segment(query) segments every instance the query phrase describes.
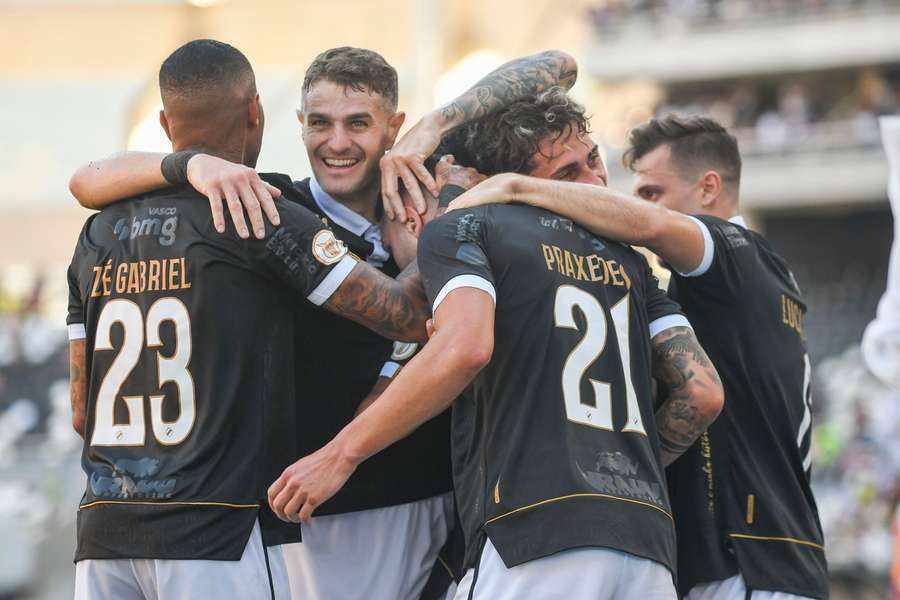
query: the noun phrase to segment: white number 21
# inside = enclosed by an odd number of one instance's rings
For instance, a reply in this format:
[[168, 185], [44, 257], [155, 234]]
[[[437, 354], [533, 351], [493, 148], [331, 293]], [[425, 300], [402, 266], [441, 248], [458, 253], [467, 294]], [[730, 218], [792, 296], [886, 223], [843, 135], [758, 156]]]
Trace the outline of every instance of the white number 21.
[[[608, 334], [607, 319], [604, 309], [594, 296], [574, 286], [564, 285], [557, 289], [554, 312], [556, 326], [578, 330], [573, 311], [577, 307], [585, 314], [585, 335], [568, 356], [562, 371], [562, 387], [567, 417], [571, 422], [613, 431], [611, 383], [589, 379], [594, 393], [593, 402], [582, 398], [581, 381], [585, 372], [596, 360], [605, 349]], [[627, 417], [622, 432], [636, 432], [646, 435], [632, 379], [630, 364], [629, 323], [629, 294], [627, 294], [609, 310], [614, 327], [625, 384]]]

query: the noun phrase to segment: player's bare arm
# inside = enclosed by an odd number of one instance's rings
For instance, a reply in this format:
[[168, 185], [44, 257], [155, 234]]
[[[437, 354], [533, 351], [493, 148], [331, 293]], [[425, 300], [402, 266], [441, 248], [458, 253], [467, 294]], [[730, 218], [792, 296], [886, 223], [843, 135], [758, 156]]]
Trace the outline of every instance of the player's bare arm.
[[663, 466], [668, 466], [687, 450], [718, 416], [724, 404], [724, 393], [720, 379], [716, 370], [689, 327], [672, 327], [661, 332], [652, 339], [653, 363], [653, 375], [659, 381], [664, 401], [655, 414]]
[[315, 509], [338, 491], [361, 462], [406, 436], [423, 423], [445, 410], [490, 360], [493, 351], [494, 301], [485, 291], [470, 288], [459, 288], [450, 293], [439, 306], [435, 316], [435, 333], [431, 340], [398, 374], [380, 397], [342, 430], [334, 439], [321, 449], [289, 466], [268, 490], [269, 505], [281, 519], [295, 522], [308, 520]]
[[427, 339], [425, 323], [430, 317], [430, 308], [419, 276], [417, 264], [414, 260], [396, 279], [389, 278], [376, 269], [360, 261], [324, 305], [328, 310], [357, 322], [390, 339], [402, 341], [423, 341]]
[[688, 216], [603, 186], [538, 178], [515, 174], [501, 174], [490, 178], [461, 195], [450, 204], [450, 210], [469, 208], [485, 204], [519, 202], [542, 208], [569, 218], [599, 236], [646, 247], [658, 255], [667, 263], [680, 272], [687, 273], [696, 269], [703, 259], [705, 248], [704, 238], [700, 227]]
[[85, 353], [86, 343], [84, 339], [71, 340], [69, 345], [70, 367], [70, 397], [72, 413], [72, 425], [76, 432], [83, 438], [84, 436], [87, 387], [86, 376], [86, 360]]
[[[275, 225], [279, 224], [279, 216], [273, 200], [281, 195], [281, 191], [261, 180], [254, 169], [214, 156], [200, 153], [194, 156], [187, 162], [187, 177], [190, 184], [209, 199], [215, 227], [220, 233], [225, 231], [224, 203], [226, 205], [239, 235], [243, 238], [250, 237], [244, 214], [245, 208], [257, 239], [265, 236], [263, 214]], [[172, 185], [162, 175], [162, 163], [167, 153], [123, 152], [82, 166], [73, 175], [69, 183], [70, 192], [83, 207], [97, 210], [123, 199]]]
[[388, 377], [380, 376], [369, 393], [363, 400], [358, 407], [354, 415], [355, 416], [359, 415], [375, 402], [382, 393], [386, 390], [392, 379]]
[[510, 61], [493, 71], [456, 99], [424, 116], [381, 160], [383, 197], [387, 216], [391, 219], [398, 215], [405, 221], [405, 216], [398, 188], [398, 179], [403, 181], [420, 213], [425, 212], [425, 202], [416, 183], [418, 178], [435, 197], [440, 193], [434, 179], [424, 166], [425, 159], [436, 149], [445, 133], [456, 127], [502, 108], [519, 99], [539, 93], [553, 86], [572, 87], [577, 77], [577, 64], [573, 57], [559, 50], [550, 50]]

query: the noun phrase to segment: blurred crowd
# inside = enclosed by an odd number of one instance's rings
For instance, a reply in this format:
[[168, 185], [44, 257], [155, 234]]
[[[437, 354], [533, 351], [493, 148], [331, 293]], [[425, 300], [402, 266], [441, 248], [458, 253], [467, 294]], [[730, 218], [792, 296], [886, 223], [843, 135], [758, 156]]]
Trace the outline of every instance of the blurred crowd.
[[45, 278], [39, 275], [25, 294], [13, 294], [0, 283], [0, 538], [4, 541], [0, 554], [0, 598], [10, 598], [57, 578], [71, 578], [69, 573], [48, 573], [42, 582], [38, 575], [46, 548], [56, 545], [69, 555], [70, 536], [59, 537], [61, 527], [72, 527], [81, 483], [77, 467], [81, 440], [71, 428], [68, 386], [68, 347], [63, 315], [48, 316], [45, 305], [47, 298]]
[[833, 73], [770, 81], [733, 82], [717, 82], [667, 90], [668, 97], [656, 107], [657, 114], [672, 112], [684, 114], [708, 114], [736, 133], [744, 154], [801, 151], [806, 148], [819, 150], [842, 146], [880, 146], [878, 117], [899, 113], [898, 93], [900, 86], [900, 72], [883, 72], [872, 68], [838, 75]]
[[660, 27], [673, 26], [681, 27], [690, 26], [721, 25], [730, 22], [743, 22], [757, 20], [769, 22], [774, 19], [825, 17], [837, 12], [875, 11], [893, 8], [898, 5], [897, 0], [605, 0], [590, 8], [588, 12], [589, 19], [598, 34], [607, 37], [617, 35], [626, 27], [651, 25]]
[[900, 400], [900, 392], [886, 388], [866, 368], [859, 349], [855, 345], [843, 353], [823, 360], [816, 369], [814, 403], [815, 408], [813, 485], [826, 538], [829, 568], [833, 576], [864, 580], [873, 576], [884, 577], [889, 571], [893, 554], [891, 527], [900, 497]]

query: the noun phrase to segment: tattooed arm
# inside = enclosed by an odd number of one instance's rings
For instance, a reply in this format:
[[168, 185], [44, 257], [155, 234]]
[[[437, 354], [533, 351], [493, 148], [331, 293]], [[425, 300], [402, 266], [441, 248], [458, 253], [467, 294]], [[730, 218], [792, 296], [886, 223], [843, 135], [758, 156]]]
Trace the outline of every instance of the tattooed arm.
[[427, 341], [425, 322], [432, 316], [419, 275], [417, 262], [413, 261], [396, 279], [391, 279], [364, 262], [359, 262], [324, 304], [326, 309], [357, 322], [390, 339], [402, 341]]
[[687, 450], [717, 417], [723, 406], [724, 396], [722, 385], [716, 370], [689, 327], [672, 327], [659, 333], [652, 339], [653, 359], [653, 374], [661, 386], [661, 394], [666, 398], [655, 414], [663, 465], [668, 466]]
[[404, 222], [406, 218], [398, 188], [398, 179], [402, 180], [420, 214], [425, 212], [426, 205], [416, 180], [420, 180], [435, 197], [440, 193], [435, 181], [424, 166], [424, 161], [438, 146], [442, 136], [451, 129], [500, 109], [519, 99], [539, 93], [553, 86], [572, 87], [577, 77], [577, 65], [573, 57], [559, 50], [550, 50], [510, 61], [493, 71], [451, 102], [425, 115], [381, 160], [383, 197], [386, 214], [392, 221], [396, 215]]
[[438, 109], [434, 117], [441, 129], [442, 133], [504, 107], [519, 99], [539, 93], [553, 86], [560, 86], [570, 90], [577, 78], [577, 65], [573, 57], [564, 52], [556, 50], [549, 50], [538, 54], [528, 56], [508, 62], [493, 71], [456, 99]]
[[83, 439], [84, 435], [86, 400], [87, 391], [86, 374], [85, 339], [70, 340], [70, 398], [72, 410], [72, 426]]

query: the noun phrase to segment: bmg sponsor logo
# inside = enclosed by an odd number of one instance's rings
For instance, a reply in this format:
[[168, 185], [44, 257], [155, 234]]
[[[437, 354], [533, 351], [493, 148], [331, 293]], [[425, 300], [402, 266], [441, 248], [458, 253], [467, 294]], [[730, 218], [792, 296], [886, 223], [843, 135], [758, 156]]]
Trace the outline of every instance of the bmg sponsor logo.
[[[178, 211], [174, 208], [150, 208], [148, 218], [140, 218], [136, 217], [119, 219], [114, 226], [113, 233], [122, 241], [135, 239], [139, 237], [156, 236], [160, 245], [169, 246], [175, 242], [178, 219], [178, 216], [169, 216], [164, 219], [160, 216], [173, 215]], [[155, 218], [154, 215], [161, 215]]]

